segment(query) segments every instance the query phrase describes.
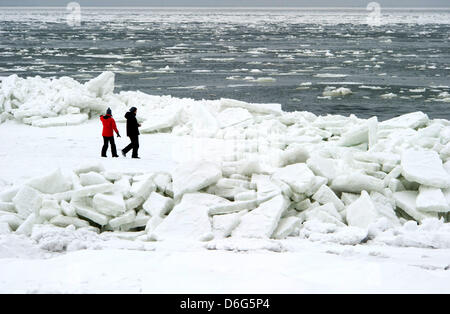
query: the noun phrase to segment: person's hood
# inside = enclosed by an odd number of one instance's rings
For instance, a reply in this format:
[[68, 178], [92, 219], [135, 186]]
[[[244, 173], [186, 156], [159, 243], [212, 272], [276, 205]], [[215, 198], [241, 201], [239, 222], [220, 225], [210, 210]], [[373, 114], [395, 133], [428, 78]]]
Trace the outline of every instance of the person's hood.
[[125, 116], [123, 116], [127, 119], [131, 119], [129, 118], [135, 117], [135, 114], [131, 112], [126, 112]]
[[111, 115], [108, 114], [106, 115], [101, 116], [104, 118], [102, 119], [106, 119], [104, 120], [111, 118]]

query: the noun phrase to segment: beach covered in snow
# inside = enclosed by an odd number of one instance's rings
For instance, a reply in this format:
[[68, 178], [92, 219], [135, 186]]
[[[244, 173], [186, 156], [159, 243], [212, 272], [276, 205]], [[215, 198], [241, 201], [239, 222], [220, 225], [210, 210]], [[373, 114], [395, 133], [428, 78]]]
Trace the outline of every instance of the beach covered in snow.
[[[266, 250], [276, 252], [288, 251], [303, 241], [320, 245], [402, 247], [421, 249], [440, 249], [444, 253], [450, 249], [450, 226], [448, 222], [450, 207], [450, 121], [441, 119], [431, 119], [423, 112], [415, 112], [384, 121], [337, 115], [317, 116], [308, 112], [284, 112], [280, 104], [256, 104], [227, 99], [197, 101], [166, 96], [152, 96], [136, 91], [114, 93], [114, 73], [106, 72], [83, 85], [68, 77], [57, 79], [3, 77], [0, 92], [1, 133], [9, 147], [2, 150], [2, 179], [0, 183], [0, 236], [5, 240], [17, 237], [31, 241], [40, 249], [50, 253], [107, 248], [106, 240], [117, 239], [130, 244], [120, 246], [144, 251], [179, 243], [194, 248], [202, 247], [207, 250], [232, 251]], [[98, 117], [110, 106], [120, 129], [124, 129], [122, 116], [132, 106], [137, 106], [143, 140], [160, 139], [144, 148], [147, 154], [160, 154], [150, 160], [145, 157], [133, 163], [122, 158], [116, 161], [100, 158], [100, 144], [82, 142], [83, 137], [100, 138], [100, 128], [96, 126]], [[20, 145], [14, 139], [21, 134], [48, 147], [32, 146], [28, 165], [40, 165], [29, 169], [16, 167], [25, 160], [13, 147]], [[80, 145], [63, 146], [60, 138], [71, 135]], [[63, 162], [55, 157], [61, 154], [73, 155]], [[41, 134], [52, 134], [46, 139], [40, 138]], [[164, 150], [169, 144], [172, 148], [170, 152]], [[445, 270], [444, 264], [434, 269]], [[47, 150], [44, 159], [39, 153]], [[83, 155], [95, 152], [96, 156]], [[20, 179], [12, 173], [20, 173]]]

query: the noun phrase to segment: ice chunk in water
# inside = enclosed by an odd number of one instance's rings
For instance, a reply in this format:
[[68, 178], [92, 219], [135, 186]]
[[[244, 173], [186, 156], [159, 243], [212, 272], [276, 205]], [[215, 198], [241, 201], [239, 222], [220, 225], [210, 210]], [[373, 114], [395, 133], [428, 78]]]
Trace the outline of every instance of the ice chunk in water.
[[236, 108], [244, 108], [251, 112], [256, 113], [258, 113], [280, 115], [282, 112], [281, 104], [258, 104], [248, 103], [236, 100], [223, 98], [219, 101], [221, 102], [221, 107], [224, 108], [228, 108], [232, 107]]

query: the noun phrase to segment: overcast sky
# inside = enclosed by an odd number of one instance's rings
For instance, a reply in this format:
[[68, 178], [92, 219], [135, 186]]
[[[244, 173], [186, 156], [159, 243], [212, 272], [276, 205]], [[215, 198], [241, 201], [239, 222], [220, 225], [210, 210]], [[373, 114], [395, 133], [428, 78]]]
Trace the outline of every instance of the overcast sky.
[[[335, 7], [339, 6], [356, 7], [365, 7], [371, 0], [367, 1], [361, 0], [76, 0], [82, 6], [307, 6], [311, 7], [326, 6], [330, 6]], [[450, 0], [379, 0], [375, 2], [379, 2], [382, 7], [450, 7]], [[0, 6], [63, 6], [72, 1], [59, 0], [0, 0]]]

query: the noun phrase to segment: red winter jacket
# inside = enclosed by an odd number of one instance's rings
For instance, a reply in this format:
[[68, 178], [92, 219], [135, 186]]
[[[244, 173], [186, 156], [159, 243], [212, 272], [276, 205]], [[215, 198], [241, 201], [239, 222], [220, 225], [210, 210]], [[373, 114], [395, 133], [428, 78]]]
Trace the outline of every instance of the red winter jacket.
[[114, 133], [113, 134], [113, 130], [118, 134], [119, 134], [118, 130], [116, 126], [115, 120], [113, 119], [111, 115], [103, 115], [99, 117], [103, 124], [103, 129], [102, 136], [107, 137], [113, 137]]

